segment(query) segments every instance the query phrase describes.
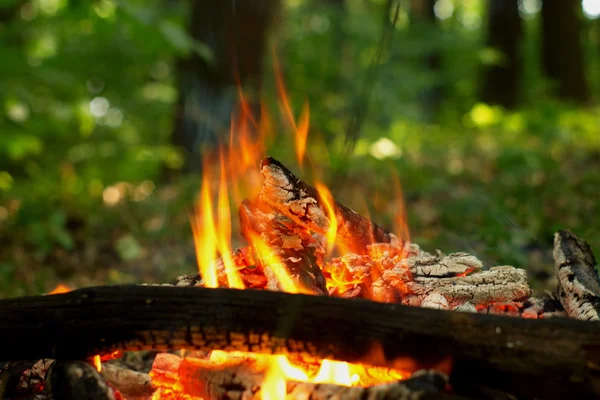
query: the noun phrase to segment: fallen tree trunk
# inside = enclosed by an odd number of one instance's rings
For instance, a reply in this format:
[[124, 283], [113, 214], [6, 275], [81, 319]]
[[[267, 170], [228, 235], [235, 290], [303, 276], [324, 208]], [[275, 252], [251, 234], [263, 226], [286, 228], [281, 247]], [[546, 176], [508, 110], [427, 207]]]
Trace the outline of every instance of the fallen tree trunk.
[[[51, 358], [66, 359], [84, 359], [95, 354], [123, 350], [157, 349], [162, 350], [187, 348], [299, 354], [305, 358], [315, 357], [390, 366], [412, 370], [434, 368], [451, 357], [454, 363], [451, 381], [472, 380], [475, 375], [481, 383], [519, 395], [565, 394], [574, 396], [600, 394], [594, 367], [600, 364], [600, 322], [557, 318], [546, 320], [533, 320], [429, 309], [365, 301], [264, 291], [128, 285], [82, 289], [64, 294], [0, 300], [0, 358], [7, 360]], [[386, 360], [369, 358], [369, 351], [375, 343], [382, 347]]]

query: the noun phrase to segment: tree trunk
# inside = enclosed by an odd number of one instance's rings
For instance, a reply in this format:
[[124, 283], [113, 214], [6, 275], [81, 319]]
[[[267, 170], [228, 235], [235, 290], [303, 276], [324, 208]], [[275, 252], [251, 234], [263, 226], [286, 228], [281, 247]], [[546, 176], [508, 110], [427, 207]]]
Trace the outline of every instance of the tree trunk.
[[[442, 56], [439, 48], [432, 48], [424, 56], [423, 63], [424, 67], [435, 77], [434, 81], [430, 88], [423, 94], [423, 105], [425, 113], [430, 119], [435, 119], [439, 112], [443, 95], [443, 86], [439, 81], [442, 64]], [[429, 31], [437, 27], [437, 20], [434, 9], [436, 0], [411, 0], [411, 23], [420, 25]], [[430, 33], [431, 39], [433, 42], [433, 35]], [[425, 30], [424, 34], [429, 33]]]
[[557, 93], [560, 98], [580, 102], [586, 102], [590, 97], [585, 75], [583, 50], [580, 35], [582, 23], [580, 19], [581, 9], [581, 0], [544, 0], [542, 4], [541, 14], [542, 18], [542, 55], [543, 67], [547, 77], [555, 81], [557, 85]]
[[520, 51], [520, 44], [522, 33], [521, 19], [519, 13], [517, 0], [489, 0], [488, 12], [487, 46], [499, 51], [502, 55], [498, 63], [489, 66], [486, 70], [481, 98], [485, 103], [496, 104], [508, 108], [513, 108], [517, 105], [519, 96], [519, 86], [522, 67], [522, 57]]
[[186, 151], [186, 170], [195, 170], [200, 169], [202, 150], [216, 147], [228, 134], [229, 122], [236, 108], [238, 101], [236, 86], [250, 86], [254, 89], [258, 89], [260, 84], [263, 56], [268, 28], [279, 6], [279, 0], [238, 0], [234, 1], [193, 2], [189, 24], [189, 36], [195, 40], [204, 43], [212, 50], [214, 57], [211, 62], [196, 54], [178, 61], [177, 65], [179, 96], [174, 115], [174, 125], [171, 142]]

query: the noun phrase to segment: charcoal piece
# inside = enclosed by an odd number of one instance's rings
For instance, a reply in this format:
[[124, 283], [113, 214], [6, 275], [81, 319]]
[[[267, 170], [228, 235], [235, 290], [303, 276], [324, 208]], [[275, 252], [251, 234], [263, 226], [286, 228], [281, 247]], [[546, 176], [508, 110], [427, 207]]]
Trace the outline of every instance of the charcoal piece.
[[95, 367], [84, 361], [74, 361], [58, 360], [53, 363], [48, 372], [47, 379], [47, 389], [54, 399], [69, 400], [116, 400], [113, 390], [95, 368]]

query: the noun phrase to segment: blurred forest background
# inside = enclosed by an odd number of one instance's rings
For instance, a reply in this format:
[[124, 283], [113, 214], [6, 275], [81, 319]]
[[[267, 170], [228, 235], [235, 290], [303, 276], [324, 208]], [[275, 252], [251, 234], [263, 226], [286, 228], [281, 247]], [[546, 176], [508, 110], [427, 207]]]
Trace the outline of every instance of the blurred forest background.
[[[240, 0], [234, 1], [134, 0], [0, 0], [0, 297], [47, 292], [60, 282], [76, 287], [99, 283], [164, 282], [196, 269], [188, 214], [200, 185], [201, 152], [227, 136], [227, 124], [236, 103], [238, 81], [250, 94], [262, 92], [262, 99], [278, 113], [273, 57], [276, 52], [296, 116], [306, 98], [310, 104], [309, 154], [327, 145], [329, 161], [322, 169], [335, 197], [351, 206], [361, 208], [360, 199], [366, 199], [374, 221], [388, 225], [399, 211], [388, 182], [397, 174], [405, 196], [411, 239], [427, 250], [468, 251], [483, 259], [487, 266], [509, 264], [525, 268], [540, 290], [552, 282], [552, 233], [559, 228], [571, 228], [600, 254], [599, 196], [600, 178], [600, 0]], [[270, 153], [285, 160], [295, 159], [289, 133], [282, 126]]]

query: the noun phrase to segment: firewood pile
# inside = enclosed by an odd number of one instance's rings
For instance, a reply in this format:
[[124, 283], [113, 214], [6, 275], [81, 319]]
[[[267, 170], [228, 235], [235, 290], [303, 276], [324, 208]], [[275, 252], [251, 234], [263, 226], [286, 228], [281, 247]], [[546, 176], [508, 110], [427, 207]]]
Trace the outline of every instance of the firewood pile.
[[[558, 398], [568, 394], [590, 399], [600, 396], [600, 379], [597, 372], [600, 361], [600, 284], [590, 246], [567, 230], [555, 234], [554, 255], [558, 286], [555, 294], [533, 298], [525, 270], [509, 266], [497, 266], [485, 269], [481, 261], [467, 253], [426, 252], [323, 194], [298, 178], [278, 161], [268, 157], [261, 164], [263, 185], [257, 198], [243, 201], [239, 208], [241, 231], [249, 245], [227, 254], [247, 291], [229, 290], [230, 265], [222, 258], [213, 262], [219, 288], [205, 288], [204, 278], [196, 274], [181, 276], [175, 284], [103, 287], [77, 290], [70, 293], [0, 301], [0, 376], [0, 399], [164, 399], [267, 399], [265, 386], [273, 360], [280, 355], [309, 371], [318, 369], [324, 359], [360, 364], [372, 376], [387, 376], [379, 383], [347, 385], [287, 379], [278, 395], [288, 399], [375, 399]], [[131, 363], [124, 357], [99, 363], [100, 358], [118, 351], [144, 355], [146, 362]], [[218, 352], [244, 352], [216, 364], [212, 357]], [[333, 230], [338, 248], [333, 254], [327, 239]], [[274, 354], [267, 358], [255, 354]]]

